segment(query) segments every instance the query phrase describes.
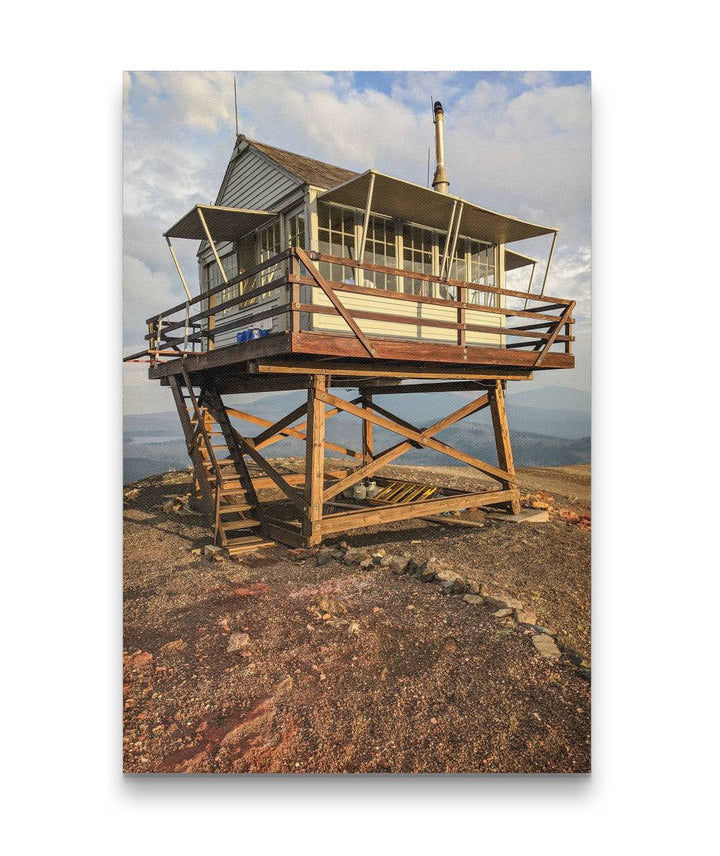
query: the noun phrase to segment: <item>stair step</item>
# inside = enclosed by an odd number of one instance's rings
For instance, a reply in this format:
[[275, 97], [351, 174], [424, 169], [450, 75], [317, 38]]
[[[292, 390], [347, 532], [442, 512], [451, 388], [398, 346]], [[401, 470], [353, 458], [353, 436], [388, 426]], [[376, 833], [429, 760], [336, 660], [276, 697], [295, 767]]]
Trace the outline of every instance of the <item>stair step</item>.
[[250, 519], [242, 519], [244, 520], [232, 521], [225, 521], [221, 520], [219, 523], [219, 527], [225, 532], [229, 531], [252, 528], [260, 526], [261, 524], [260, 520]]
[[255, 509], [256, 506], [252, 505], [238, 504], [230, 504], [226, 505], [219, 505], [219, 513], [223, 514], [232, 512], [237, 513], [243, 512]]
[[237, 538], [228, 539], [225, 545], [227, 552], [233, 555], [243, 552], [253, 551], [253, 550], [276, 546], [276, 542], [267, 540], [257, 536], [246, 536]]

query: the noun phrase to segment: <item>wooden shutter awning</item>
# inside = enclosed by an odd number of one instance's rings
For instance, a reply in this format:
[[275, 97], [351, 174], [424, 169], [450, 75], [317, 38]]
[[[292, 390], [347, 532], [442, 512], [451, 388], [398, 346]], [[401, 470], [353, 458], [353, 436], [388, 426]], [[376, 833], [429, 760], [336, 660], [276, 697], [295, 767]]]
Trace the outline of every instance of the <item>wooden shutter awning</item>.
[[450, 194], [442, 194], [428, 188], [370, 170], [321, 195], [318, 200], [361, 209], [366, 207], [371, 178], [374, 177], [371, 212], [447, 232], [454, 205], [464, 203], [459, 233], [464, 236], [492, 244], [513, 242], [558, 232], [555, 228], [534, 224], [484, 209]]
[[213, 240], [218, 241], [235, 241], [277, 215], [265, 210], [252, 210], [209, 205], [196, 205], [163, 235], [167, 238], [178, 238], [198, 240], [203, 240], [207, 238], [199, 213], [201, 211]]

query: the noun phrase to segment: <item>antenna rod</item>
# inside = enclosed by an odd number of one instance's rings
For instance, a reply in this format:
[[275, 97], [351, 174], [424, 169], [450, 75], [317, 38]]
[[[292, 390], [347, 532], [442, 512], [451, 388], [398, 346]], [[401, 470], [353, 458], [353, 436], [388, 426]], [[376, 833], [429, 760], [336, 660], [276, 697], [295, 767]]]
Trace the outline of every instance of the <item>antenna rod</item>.
[[237, 137], [239, 133], [238, 116], [237, 91], [236, 84], [236, 78], [234, 73], [233, 76], [234, 91], [235, 109], [235, 117], [236, 133]]

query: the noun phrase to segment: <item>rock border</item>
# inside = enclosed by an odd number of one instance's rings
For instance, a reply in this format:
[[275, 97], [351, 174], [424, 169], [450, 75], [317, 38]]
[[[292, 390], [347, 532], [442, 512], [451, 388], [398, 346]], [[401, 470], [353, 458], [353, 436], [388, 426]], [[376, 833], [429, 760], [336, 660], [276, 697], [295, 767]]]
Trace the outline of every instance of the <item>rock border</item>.
[[498, 590], [493, 591], [486, 583], [466, 578], [435, 557], [417, 562], [408, 552], [401, 556], [388, 554], [384, 549], [352, 548], [344, 541], [338, 546], [307, 549], [307, 556], [315, 555], [318, 567], [333, 561], [365, 570], [376, 568], [388, 569], [395, 575], [409, 575], [425, 583], [435, 584], [444, 596], [462, 596], [464, 602], [473, 607], [481, 606], [493, 610], [492, 615], [507, 626], [519, 628], [530, 637], [536, 652], [547, 659], [555, 661], [563, 659], [573, 666], [577, 675], [586, 681], [591, 682], [590, 662], [575, 650], [563, 645], [555, 631], [538, 623], [535, 611], [526, 607], [518, 600]]

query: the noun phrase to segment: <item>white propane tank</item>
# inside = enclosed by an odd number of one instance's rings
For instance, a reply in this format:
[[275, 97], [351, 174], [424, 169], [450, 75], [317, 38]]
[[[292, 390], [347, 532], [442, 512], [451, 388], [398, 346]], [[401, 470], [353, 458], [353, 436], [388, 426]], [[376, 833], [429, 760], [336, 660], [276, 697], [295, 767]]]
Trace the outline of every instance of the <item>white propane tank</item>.
[[353, 498], [356, 500], [364, 500], [366, 497], [366, 489], [365, 484], [361, 482], [353, 487]]

